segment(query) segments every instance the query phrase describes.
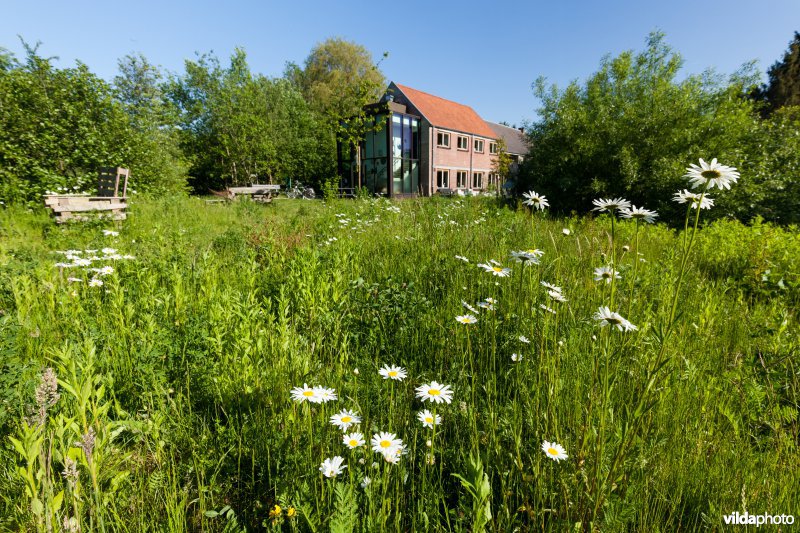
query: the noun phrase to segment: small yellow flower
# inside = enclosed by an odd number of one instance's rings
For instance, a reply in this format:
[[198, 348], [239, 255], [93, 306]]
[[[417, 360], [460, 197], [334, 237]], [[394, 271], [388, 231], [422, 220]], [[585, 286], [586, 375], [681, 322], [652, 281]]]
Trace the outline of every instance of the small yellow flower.
[[282, 508], [277, 503], [269, 513], [269, 517], [274, 519], [277, 518], [281, 517], [282, 513]]
[[286, 515], [289, 518], [294, 518], [296, 515], [296, 510], [293, 506], [289, 506], [287, 510]]

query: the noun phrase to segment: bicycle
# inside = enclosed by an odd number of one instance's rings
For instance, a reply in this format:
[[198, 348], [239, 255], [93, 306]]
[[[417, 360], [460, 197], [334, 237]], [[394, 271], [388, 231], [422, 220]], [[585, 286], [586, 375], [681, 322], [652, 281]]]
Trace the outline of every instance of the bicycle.
[[294, 199], [302, 198], [303, 199], [315, 199], [316, 195], [314, 189], [310, 187], [303, 187], [302, 184], [297, 184], [290, 189], [286, 191], [287, 198]]

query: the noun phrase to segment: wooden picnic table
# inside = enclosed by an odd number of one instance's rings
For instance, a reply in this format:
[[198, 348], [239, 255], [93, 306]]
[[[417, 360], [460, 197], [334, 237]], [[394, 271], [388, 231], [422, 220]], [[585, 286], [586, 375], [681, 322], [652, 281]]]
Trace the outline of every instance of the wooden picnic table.
[[255, 201], [267, 203], [271, 202], [273, 196], [278, 194], [280, 190], [280, 185], [265, 184], [263, 185], [255, 184], [250, 186], [230, 187], [227, 189], [228, 199], [234, 199], [238, 196], [249, 196]]

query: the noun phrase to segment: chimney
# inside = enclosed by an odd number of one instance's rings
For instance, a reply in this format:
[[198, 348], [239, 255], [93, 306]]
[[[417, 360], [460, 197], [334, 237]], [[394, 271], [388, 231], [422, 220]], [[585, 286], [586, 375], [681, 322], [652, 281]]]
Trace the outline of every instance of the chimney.
[[517, 129], [521, 132], [520, 133], [524, 134], [525, 133], [524, 128], [525, 127], [520, 127]]

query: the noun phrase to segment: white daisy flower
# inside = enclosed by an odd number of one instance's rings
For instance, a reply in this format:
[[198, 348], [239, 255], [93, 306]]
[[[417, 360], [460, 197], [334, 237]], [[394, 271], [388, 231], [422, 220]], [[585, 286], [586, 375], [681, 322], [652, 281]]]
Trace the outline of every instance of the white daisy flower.
[[612, 282], [612, 278], [615, 279], [621, 279], [619, 272], [609, 266], [602, 266], [604, 267], [594, 268], [594, 281], [605, 281], [607, 284]]
[[684, 177], [689, 178], [690, 185], [694, 188], [706, 187], [710, 189], [716, 186], [720, 189], [730, 189], [731, 184], [736, 182], [740, 177], [740, 175], [736, 168], [718, 164], [716, 157], [708, 164], [701, 157], [699, 160], [700, 166], [690, 164]]
[[567, 300], [560, 291], [550, 290], [549, 292], [548, 290], [548, 295], [554, 300], [560, 303], [564, 303], [568, 301]]
[[75, 258], [74, 261], [74, 265], [80, 267], [87, 267], [91, 265], [91, 259], [83, 258]]
[[563, 228], [562, 230], [562, 234], [569, 236], [571, 233], [570, 229], [566, 228]]
[[483, 308], [484, 309], [490, 310], [490, 311], [495, 309], [494, 304], [495, 303], [493, 299], [489, 298], [486, 300], [478, 303], [479, 307]]
[[524, 199], [523, 204], [534, 209], [544, 210], [549, 204], [545, 196], [537, 194], [535, 191], [530, 191], [523, 194]]
[[544, 281], [541, 281], [540, 284], [544, 287], [551, 291], [562, 292], [563, 292], [562, 288]]
[[654, 223], [659, 214], [655, 211], [649, 210], [642, 208], [638, 208], [634, 205], [629, 208], [625, 208], [620, 211], [621, 217], [637, 220], [642, 220], [647, 223]]
[[556, 314], [556, 311], [549, 307], [543, 304], [539, 304], [539, 307], [546, 312], [553, 313], [551, 314]]
[[380, 453], [385, 455], [392, 454], [403, 446], [403, 443], [401, 439], [397, 438], [396, 434], [387, 432], [381, 432], [373, 435], [371, 440], [372, 450], [375, 452]]
[[568, 458], [565, 449], [559, 444], [552, 442], [544, 441], [542, 445], [542, 449], [547, 456], [551, 459], [557, 462]]
[[530, 251], [524, 250], [526, 251], [511, 251], [511, 258], [515, 261], [521, 263], [525, 266], [532, 264], [540, 264], [539, 256], [535, 254]]
[[522, 335], [518, 337], [519, 341], [523, 343], [528, 344], [530, 343], [530, 341], [526, 336]]
[[96, 272], [102, 276], [104, 276], [109, 275], [114, 273], [114, 271], [113, 267], [109, 266], [105, 266], [99, 269], [96, 269]]
[[117, 252], [117, 250], [112, 248], [102, 248], [101, 251], [104, 255], [109, 255], [118, 253]]
[[313, 403], [319, 403], [320, 399], [318, 394], [316, 388], [312, 388], [305, 384], [301, 387], [297, 387], [293, 388], [290, 392], [292, 398], [295, 402], [302, 403], [307, 401]]
[[104, 285], [103, 281], [97, 278], [93, 278], [88, 282], [89, 287], [100, 287]]
[[477, 310], [472, 306], [468, 303], [462, 299], [461, 303], [463, 307], [472, 313], [478, 314], [478, 310]]
[[393, 366], [385, 365], [379, 370], [379, 374], [385, 379], [390, 379], [394, 380], [401, 381], [407, 377], [407, 373], [406, 369], [398, 366]]
[[362, 481], [360, 485], [362, 489], [366, 489], [371, 483], [371, 478], [367, 476], [365, 476]]
[[83, 282], [83, 279], [74, 277], [68, 277], [67, 280], [69, 282]]
[[684, 203], [691, 202], [691, 207], [697, 210], [698, 204], [700, 209], [710, 209], [714, 204], [714, 199], [707, 195], [699, 193], [693, 193], [685, 189], [682, 191], [675, 192], [672, 200], [682, 204]]
[[455, 258], [461, 260], [461, 261], [469, 263], [469, 259], [463, 256], [459, 255], [455, 255]]
[[511, 274], [511, 270], [508, 268], [503, 268], [499, 263], [495, 261], [491, 261], [492, 264], [479, 264], [477, 265], [486, 272], [490, 273], [495, 276], [502, 277], [506, 277]]
[[348, 429], [351, 425], [355, 425], [361, 422], [361, 420], [357, 413], [351, 410], [345, 409], [338, 413], [331, 416], [330, 419], [330, 423], [338, 427], [343, 431]]
[[363, 446], [365, 442], [363, 434], [358, 432], [354, 432], [352, 433], [343, 435], [343, 444], [350, 449], [354, 449]]
[[511, 360], [514, 362], [518, 362], [522, 360], [522, 355], [521, 355], [517, 353], [513, 353], [511, 356]]
[[337, 395], [334, 388], [318, 387], [313, 388], [319, 399], [319, 403], [326, 403], [337, 399]]
[[422, 422], [423, 426], [429, 428], [433, 428], [435, 423], [437, 426], [441, 424], [441, 416], [438, 415], [434, 416], [430, 411], [426, 409], [426, 410], [419, 412], [417, 416], [418, 420]]
[[102, 230], [104, 236], [110, 236], [115, 237], [119, 235], [119, 232], [110, 230]]
[[597, 199], [593, 200], [593, 203], [596, 207], [591, 210], [596, 211], [603, 212], [608, 211], [610, 212], [615, 210], [620, 211], [623, 209], [632, 207], [631, 206], [630, 202], [622, 198], [616, 198], [612, 199]]
[[610, 326], [615, 327], [620, 331], [634, 331], [638, 329], [637, 327], [624, 318], [618, 313], [610, 311], [609, 307], [605, 306], [599, 308], [598, 312], [595, 312], [594, 319], [599, 321], [601, 327]]
[[425, 384], [416, 388], [417, 394], [415, 395], [424, 401], [431, 401], [435, 403], [451, 403], [452, 399], [453, 393], [449, 385], [443, 385], [433, 381], [429, 384]]
[[471, 315], [467, 314], [469, 315], [456, 316], [455, 318], [459, 323], [467, 325], [473, 324], [477, 322], [477, 318], [475, 316]]
[[336, 456], [332, 458], [326, 458], [318, 469], [326, 478], [334, 478], [343, 472], [347, 465], [343, 465], [344, 459], [340, 456]]

